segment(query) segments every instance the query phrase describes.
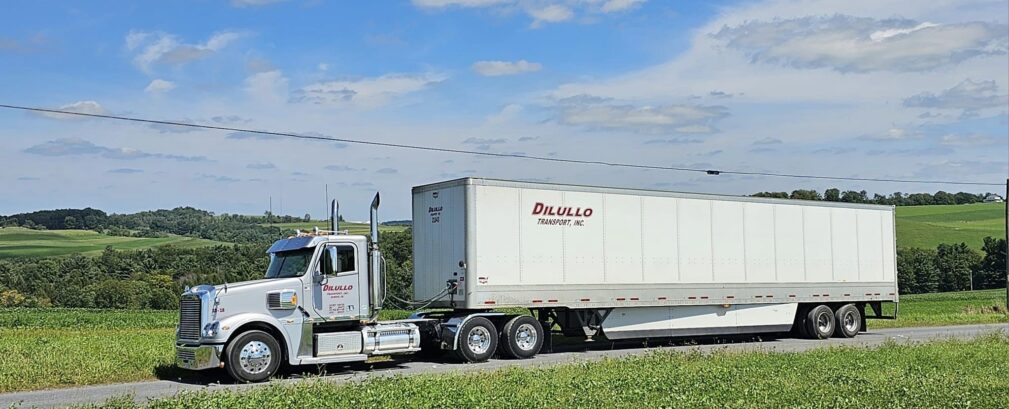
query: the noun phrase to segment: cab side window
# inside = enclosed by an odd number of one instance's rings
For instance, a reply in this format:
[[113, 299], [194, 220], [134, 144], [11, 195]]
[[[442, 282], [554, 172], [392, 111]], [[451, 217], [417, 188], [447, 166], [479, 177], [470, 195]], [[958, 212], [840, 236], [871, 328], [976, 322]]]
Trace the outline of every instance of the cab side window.
[[339, 245], [341, 246], [336, 246], [337, 258], [336, 264], [338, 268], [337, 274], [350, 273], [356, 272], [355, 254], [355, 250], [353, 246]]

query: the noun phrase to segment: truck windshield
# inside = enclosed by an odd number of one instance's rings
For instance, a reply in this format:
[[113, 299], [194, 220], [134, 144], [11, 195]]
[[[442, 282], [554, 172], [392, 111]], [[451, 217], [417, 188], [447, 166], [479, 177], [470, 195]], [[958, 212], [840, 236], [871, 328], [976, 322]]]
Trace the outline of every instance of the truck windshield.
[[265, 278], [286, 278], [299, 276], [306, 272], [309, 266], [314, 250], [313, 248], [307, 248], [296, 250], [280, 252], [271, 254], [271, 260]]

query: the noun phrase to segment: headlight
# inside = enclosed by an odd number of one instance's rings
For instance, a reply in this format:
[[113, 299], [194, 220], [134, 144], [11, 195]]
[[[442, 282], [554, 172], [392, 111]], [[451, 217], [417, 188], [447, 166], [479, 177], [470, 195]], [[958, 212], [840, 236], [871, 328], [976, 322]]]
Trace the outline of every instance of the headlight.
[[203, 337], [211, 338], [219, 334], [219, 322], [216, 321], [211, 323], [206, 324], [203, 329]]

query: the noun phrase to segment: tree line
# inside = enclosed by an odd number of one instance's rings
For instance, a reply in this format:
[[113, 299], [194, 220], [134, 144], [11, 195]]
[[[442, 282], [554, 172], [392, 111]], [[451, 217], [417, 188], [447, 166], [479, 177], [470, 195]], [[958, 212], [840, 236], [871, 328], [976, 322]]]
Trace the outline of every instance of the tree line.
[[911, 193], [895, 192], [888, 195], [874, 194], [870, 197], [869, 193], [864, 190], [858, 191], [850, 190], [842, 191], [836, 188], [825, 189], [822, 194], [816, 190], [797, 189], [790, 192], [761, 192], [750, 195], [754, 197], [825, 201], [903, 206], [946, 205], [979, 203], [992, 193], [978, 194], [965, 192], [951, 193], [943, 191], [938, 191], [934, 194], [928, 193]]
[[972, 249], [964, 243], [954, 244], [940, 244], [934, 249], [908, 248], [898, 248], [897, 253], [898, 286], [902, 294], [925, 293], [1000, 288], [1006, 288], [1006, 240], [985, 237], [981, 253]]
[[[178, 309], [179, 297], [185, 287], [201, 284], [221, 284], [262, 278], [268, 266], [267, 244], [237, 244], [185, 249], [163, 246], [140, 250], [116, 250], [108, 248], [98, 257], [76, 255], [65, 257], [0, 259], [0, 307], [57, 307], [143, 309]], [[402, 299], [412, 299], [412, 245], [411, 234], [409, 230], [402, 232], [383, 232], [380, 244], [387, 261], [388, 287], [389, 293]]]
[[215, 214], [211, 212], [190, 207], [178, 207], [170, 210], [147, 211], [130, 214], [108, 214], [103, 211], [91, 208], [46, 210], [0, 217], [0, 227], [18, 226], [35, 229], [57, 230], [68, 229], [90, 230], [109, 235], [140, 237], [162, 237], [170, 234], [233, 243], [249, 244], [271, 242], [284, 234], [281, 228], [263, 225], [271, 223], [286, 223], [304, 221], [304, 219], [292, 216], [277, 216], [268, 212], [262, 216], [255, 216], [231, 214]]

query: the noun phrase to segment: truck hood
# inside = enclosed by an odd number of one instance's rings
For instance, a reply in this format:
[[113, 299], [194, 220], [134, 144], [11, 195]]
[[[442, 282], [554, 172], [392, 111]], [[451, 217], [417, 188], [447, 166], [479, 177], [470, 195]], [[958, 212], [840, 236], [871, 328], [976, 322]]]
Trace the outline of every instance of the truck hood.
[[226, 294], [225, 289], [228, 292], [239, 290], [243, 290], [247, 288], [255, 288], [268, 283], [278, 281], [286, 281], [282, 279], [261, 279], [255, 280], [218, 285], [214, 287], [218, 294]]

